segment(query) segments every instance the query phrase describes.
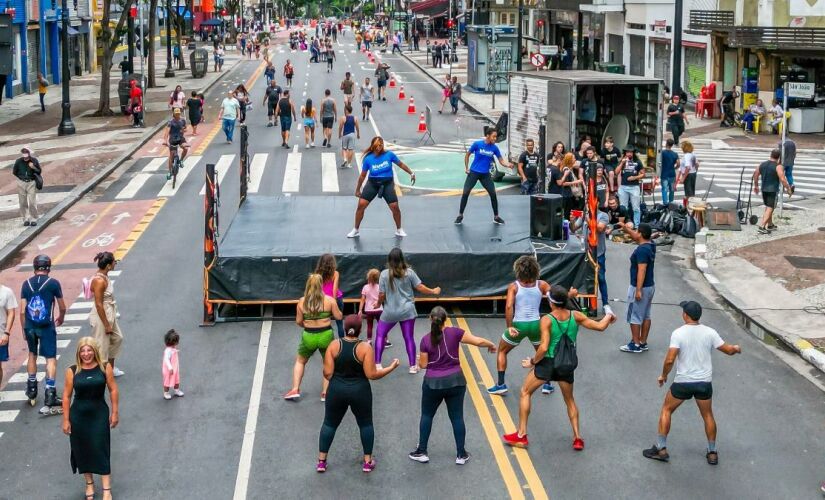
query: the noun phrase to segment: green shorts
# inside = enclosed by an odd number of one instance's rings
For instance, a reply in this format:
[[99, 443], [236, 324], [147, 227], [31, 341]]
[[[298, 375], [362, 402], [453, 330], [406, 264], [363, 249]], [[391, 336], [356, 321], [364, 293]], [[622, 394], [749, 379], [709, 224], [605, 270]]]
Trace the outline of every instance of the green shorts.
[[326, 349], [334, 338], [333, 332], [330, 326], [330, 328], [317, 332], [313, 332], [305, 330], [302, 332], [301, 341], [299, 344], [297, 354], [304, 358], [310, 358], [316, 350], [320, 351], [322, 358], [325, 354]]
[[511, 336], [508, 330], [503, 333], [502, 338], [505, 342], [516, 347], [520, 342], [526, 338], [535, 346], [540, 345], [540, 320], [536, 320], [534, 321], [519, 322], [515, 321], [513, 322], [512, 326], [520, 332], [515, 336]]

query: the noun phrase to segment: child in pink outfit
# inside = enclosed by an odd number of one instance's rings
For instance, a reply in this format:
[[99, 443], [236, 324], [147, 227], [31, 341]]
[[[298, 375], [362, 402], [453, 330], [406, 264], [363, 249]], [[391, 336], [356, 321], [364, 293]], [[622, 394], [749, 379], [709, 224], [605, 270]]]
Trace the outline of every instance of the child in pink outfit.
[[367, 282], [362, 288], [359, 306], [359, 316], [365, 317], [367, 325], [367, 339], [371, 344], [373, 329], [373, 324], [380, 316], [382, 312], [382, 307], [379, 303], [379, 286], [378, 284], [380, 273], [378, 269], [370, 269], [367, 274]]
[[168, 400], [172, 399], [173, 394], [178, 397], [183, 397], [184, 393], [180, 389], [180, 372], [178, 351], [177, 347], [179, 343], [179, 336], [175, 330], [171, 329], [165, 335], [165, 343], [166, 347], [164, 351], [162, 364], [163, 392], [164, 399]]

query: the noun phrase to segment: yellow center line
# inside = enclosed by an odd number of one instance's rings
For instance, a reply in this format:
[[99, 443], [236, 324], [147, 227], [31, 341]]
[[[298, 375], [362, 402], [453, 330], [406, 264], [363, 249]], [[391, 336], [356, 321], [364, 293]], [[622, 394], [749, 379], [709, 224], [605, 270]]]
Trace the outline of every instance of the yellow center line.
[[76, 245], [85, 238], [94, 227], [103, 219], [106, 214], [114, 208], [118, 204], [115, 202], [110, 202], [106, 208], [98, 214], [94, 221], [89, 224], [83, 231], [52, 260], [52, 264], [53, 266], [60, 262], [73, 248]]
[[[513, 452], [532, 493], [535, 500], [548, 500], [549, 497], [526, 449], [514, 447]], [[483, 386], [488, 387], [494, 385], [494, 380], [490, 371], [486, 364], [478, 347], [474, 346], [466, 346], [470, 353], [482, 380]], [[502, 398], [497, 396], [489, 396], [492, 402], [505, 433], [515, 432], [516, 428], [511, 416], [506, 407]], [[454, 308], [454, 313], [457, 317], [458, 327], [471, 334], [469, 326], [465, 319], [459, 316], [461, 312], [458, 308]]]
[[[508, 457], [490, 412], [479, 389], [474, 375], [469, 365], [467, 358], [462, 348], [459, 352], [460, 365], [467, 383], [467, 388], [473, 403], [478, 413], [481, 423], [508, 492], [511, 499], [516, 500], [524, 500], [525, 496], [512, 465]], [[449, 319], [447, 325], [449, 326]]]

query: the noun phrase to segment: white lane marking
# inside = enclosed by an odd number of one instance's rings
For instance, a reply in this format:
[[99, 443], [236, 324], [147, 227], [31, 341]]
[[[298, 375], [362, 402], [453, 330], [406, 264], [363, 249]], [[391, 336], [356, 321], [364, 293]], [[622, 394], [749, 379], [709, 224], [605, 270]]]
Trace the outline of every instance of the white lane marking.
[[21, 390], [17, 391], [6, 391], [0, 392], [0, 403], [5, 402], [12, 402], [27, 401], [28, 397], [25, 395], [25, 391]]
[[0, 412], [0, 422], [10, 422], [14, 421], [17, 416], [20, 412], [19, 410], [4, 410]]
[[[46, 358], [42, 357], [43, 356], [38, 356], [36, 360], [36, 364], [40, 366], [45, 366], [47, 361]], [[58, 360], [60, 359], [61, 355], [56, 355], [55, 359]]]
[[119, 275], [123, 272], [120, 270], [111, 270], [113, 271], [109, 271], [108, 276], [112, 277], [121, 276]]
[[233, 498], [235, 500], [246, 500], [248, 487], [251, 470], [253, 451], [262, 392], [265, 369], [268, 349], [272, 325], [272, 321], [266, 321], [262, 325], [257, 357], [250, 397], [240, 457]]
[[336, 153], [328, 153], [326, 152], [321, 154], [322, 178], [322, 191], [326, 193], [330, 192], [335, 193], [339, 192], [338, 176], [336, 162]]
[[[218, 185], [222, 184], [224, 179], [231, 167], [235, 158], [236, 154], [223, 154], [219, 159], [215, 166], [217, 174], [217, 181]], [[200, 196], [204, 196], [206, 192], [206, 185], [205, 182], [202, 188], [199, 193]]]
[[282, 188], [282, 193], [299, 192], [302, 153], [297, 153], [297, 144], [294, 151], [288, 154], [286, 163]]
[[[9, 379], [8, 383], [26, 383], [28, 379], [28, 374], [25, 372], [21, 372], [13, 375]], [[45, 372], [37, 372], [36, 377], [37, 381], [43, 381], [45, 378]]]
[[59, 339], [55, 342], [57, 343], [57, 348], [67, 348], [71, 341], [71, 339]]
[[250, 164], [250, 178], [248, 188], [248, 193], [256, 193], [258, 192], [268, 157], [268, 153], [258, 153], [254, 155]]
[[138, 192], [154, 174], [141, 172], [134, 175], [127, 185], [116, 195], [115, 199], [132, 199]]
[[69, 310], [87, 309], [91, 309], [95, 303], [91, 302], [74, 302], [69, 308]]
[[73, 335], [79, 333], [81, 326], [61, 326], [56, 328], [57, 334], [60, 335]]
[[194, 169], [195, 165], [202, 159], [202, 156], [188, 156], [184, 161], [184, 168], [179, 171], [175, 189], [172, 188], [172, 183], [171, 179], [167, 181], [159, 192], [157, 197], [168, 197], [173, 196], [182, 185], [185, 180]]
[[66, 314], [65, 316], [65, 320], [66, 322], [77, 321], [84, 321], [88, 319], [89, 317], [89, 313], [76, 313], [72, 314]]
[[142, 172], [155, 172], [159, 170], [161, 166], [165, 165], [168, 161], [168, 157], [160, 157], [154, 158], [140, 171]]

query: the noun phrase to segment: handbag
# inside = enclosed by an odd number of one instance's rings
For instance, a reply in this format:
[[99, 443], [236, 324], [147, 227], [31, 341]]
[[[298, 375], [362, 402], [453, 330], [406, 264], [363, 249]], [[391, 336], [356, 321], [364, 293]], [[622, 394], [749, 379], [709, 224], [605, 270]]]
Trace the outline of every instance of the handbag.
[[37, 190], [42, 190], [44, 183], [42, 175], [40, 173], [34, 172], [33, 174], [35, 185]]

